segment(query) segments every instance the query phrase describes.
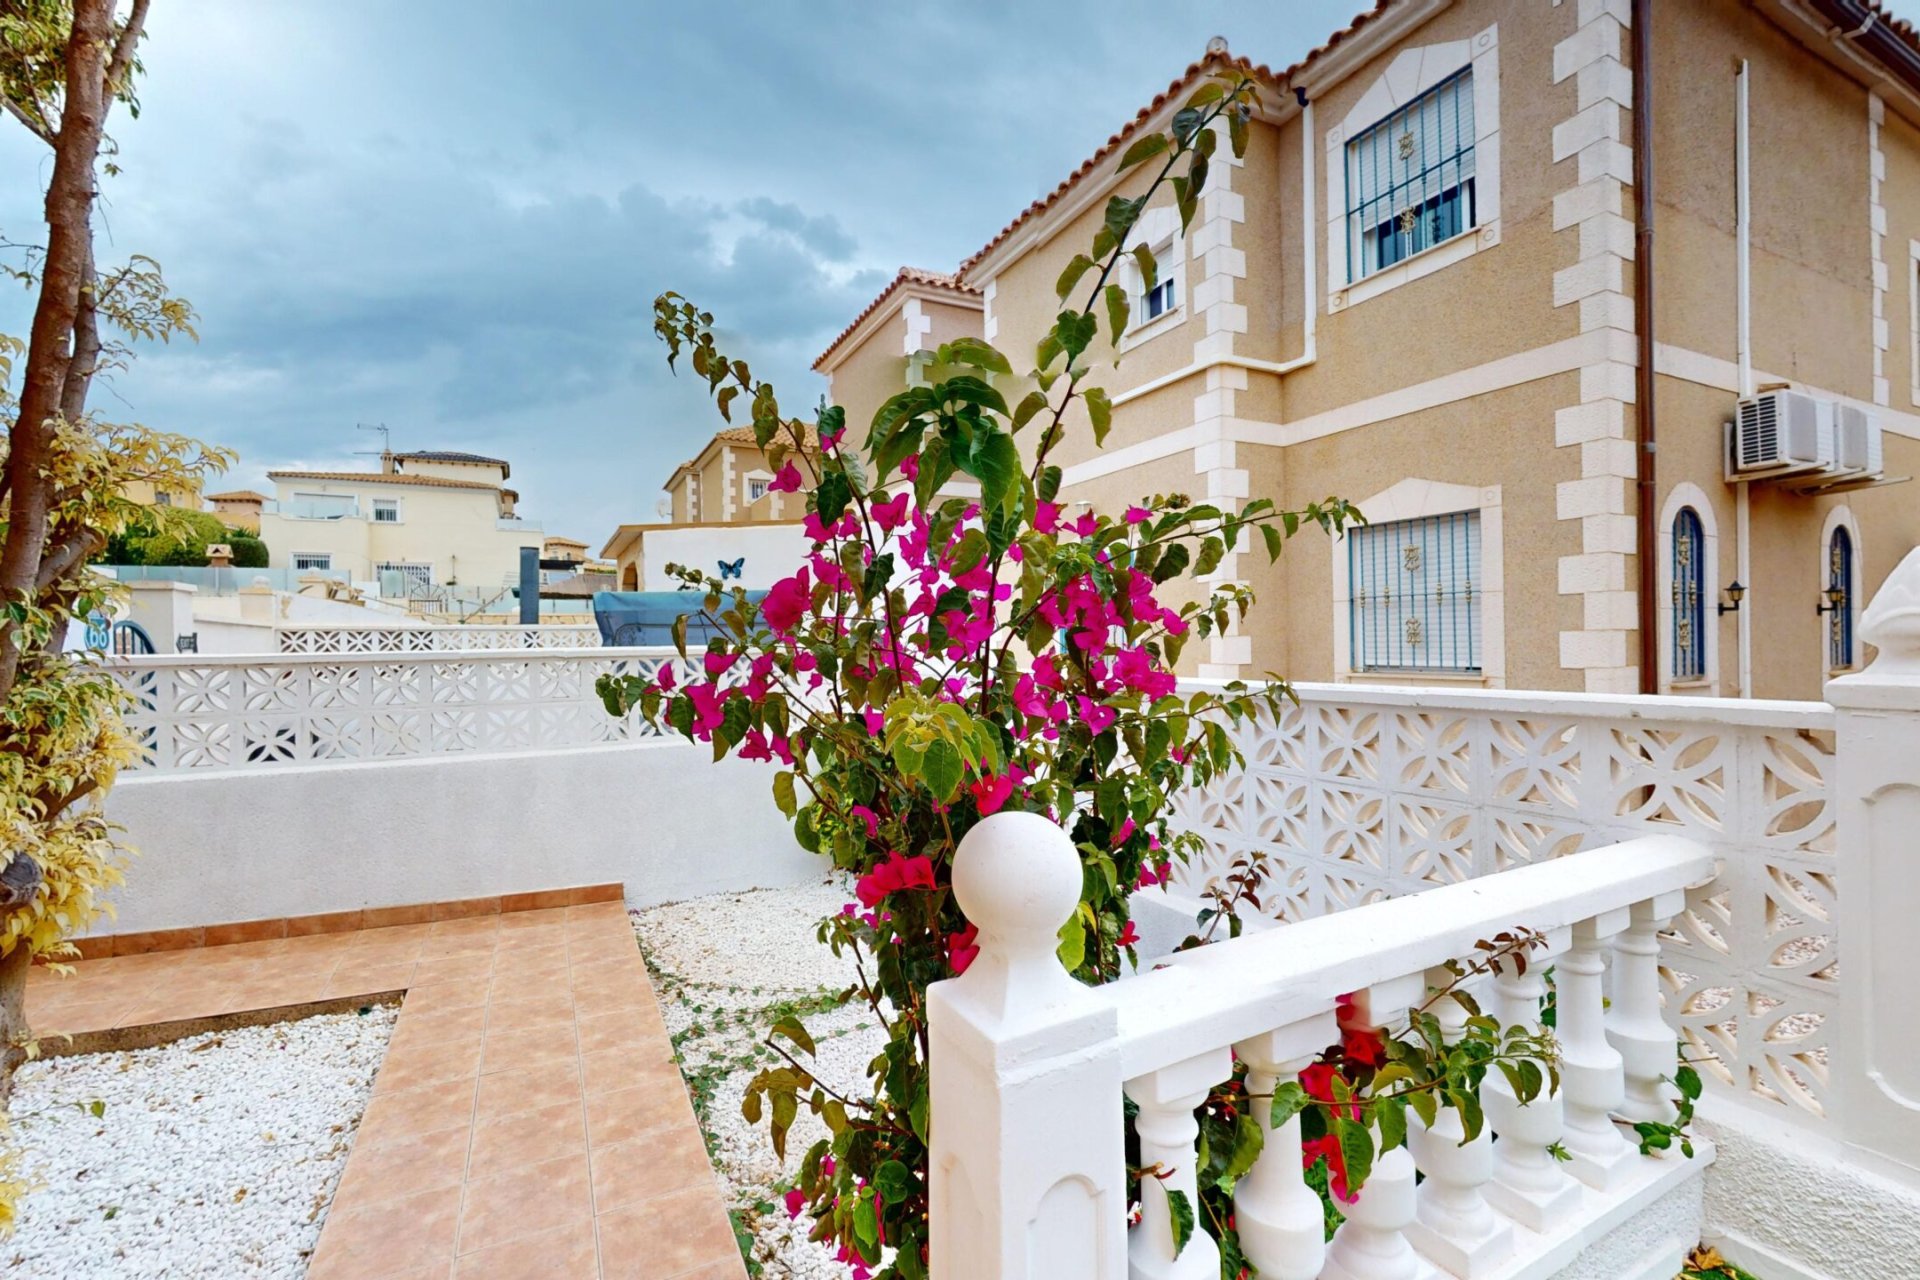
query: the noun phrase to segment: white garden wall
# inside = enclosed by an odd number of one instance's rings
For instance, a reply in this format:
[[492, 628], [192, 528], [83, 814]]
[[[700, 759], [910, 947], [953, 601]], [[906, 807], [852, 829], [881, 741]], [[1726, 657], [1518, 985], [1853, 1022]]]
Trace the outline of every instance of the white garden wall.
[[357, 763], [124, 776], [113, 790], [108, 812], [141, 852], [114, 898], [119, 918], [100, 922], [99, 933], [137, 932], [621, 882], [630, 903], [645, 905], [719, 892], [798, 884], [825, 873], [825, 862], [799, 849], [771, 799], [767, 766], [733, 761], [714, 764], [707, 749], [663, 741], [510, 754], [469, 754]]

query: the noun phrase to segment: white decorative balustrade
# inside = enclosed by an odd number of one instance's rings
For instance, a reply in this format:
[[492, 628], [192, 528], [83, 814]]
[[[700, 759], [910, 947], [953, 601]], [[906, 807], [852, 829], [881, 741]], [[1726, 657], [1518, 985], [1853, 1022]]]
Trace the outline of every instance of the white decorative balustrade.
[[[1270, 877], [1264, 905], [1282, 920], [1300, 920], [1652, 834], [1678, 833], [1699, 841], [1720, 857], [1720, 877], [1695, 893], [1664, 936], [1636, 925], [1634, 965], [1661, 973], [1666, 1008], [1683, 1032], [1710, 1088], [1794, 1120], [1817, 1125], [1828, 1109], [1831, 1027], [1839, 1005], [1836, 821], [1832, 799], [1837, 717], [1829, 704], [1307, 684], [1281, 717], [1236, 728], [1248, 766], [1205, 792], [1182, 797], [1179, 823], [1203, 836], [1209, 851], [1177, 884], [1191, 894], [1242, 856], [1267, 859]], [[1634, 1098], [1641, 1112], [1656, 1108], [1654, 1098]]]
[[446, 624], [429, 626], [314, 626], [277, 628], [277, 651], [288, 654], [427, 652], [480, 650], [565, 649], [597, 648], [601, 642], [596, 625], [560, 625], [526, 626], [487, 624]]
[[610, 716], [593, 688], [601, 673], [650, 675], [670, 663], [683, 681], [692, 672], [670, 648], [609, 648], [588, 650], [488, 651], [223, 657], [183, 655], [109, 661], [108, 666], [135, 698], [125, 720], [141, 751], [133, 771], [164, 772], [364, 761], [451, 753], [528, 751], [634, 740], [659, 735], [636, 714], [621, 721]]
[[[1254, 1094], [1294, 1076], [1340, 1035], [1337, 1008], [1345, 995], [1366, 1025], [1392, 1028], [1429, 997], [1448, 961], [1473, 956], [1476, 942], [1520, 925], [1547, 936], [1523, 977], [1511, 969], [1489, 985], [1502, 1022], [1539, 1025], [1543, 967], [1554, 965], [1564, 1087], [1522, 1106], [1496, 1071], [1480, 1089], [1488, 1129], [1465, 1145], [1459, 1116], [1444, 1110], [1430, 1132], [1414, 1117], [1408, 1145], [1382, 1157], [1328, 1245], [1317, 1196], [1304, 1184], [1298, 1119], [1268, 1133], [1259, 1160], [1236, 1187], [1235, 1215], [1243, 1251], [1263, 1280], [1506, 1280], [1552, 1276], [1618, 1223], [1695, 1174], [1713, 1157], [1641, 1156], [1615, 1126], [1641, 1101], [1670, 1092], [1676, 1032], [1658, 1020], [1658, 975], [1645, 961], [1649, 934], [1683, 909], [1686, 889], [1714, 875], [1714, 856], [1696, 841], [1661, 835], [1364, 906], [1179, 954], [1159, 968], [1095, 989], [1074, 983], [1055, 957], [1055, 933], [1074, 911], [1082, 882], [1078, 856], [1066, 834], [1036, 814], [1001, 814], [983, 821], [961, 843], [953, 886], [983, 948], [964, 976], [931, 988], [932, 1138], [933, 1280], [1216, 1280], [1218, 1250], [1200, 1227], [1176, 1253], [1168, 1192], [1181, 1192], [1198, 1213], [1195, 1108], [1244, 1061]], [[1141, 1167], [1159, 1166], [1162, 1177], [1142, 1177], [1140, 1225], [1128, 1230], [1122, 1093], [1136, 1104]], [[1443, 999], [1437, 1015], [1456, 1028], [1465, 1020], [1457, 1004]], [[1611, 1009], [1599, 978], [1612, 955]], [[1574, 1157], [1562, 1164], [1547, 1149], [1558, 1143]]]

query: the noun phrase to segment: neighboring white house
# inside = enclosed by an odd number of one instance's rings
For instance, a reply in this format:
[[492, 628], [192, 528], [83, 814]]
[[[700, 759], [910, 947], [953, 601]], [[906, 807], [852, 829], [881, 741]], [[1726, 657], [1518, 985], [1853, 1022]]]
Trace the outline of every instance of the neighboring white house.
[[260, 527], [274, 567], [334, 574], [358, 583], [393, 582], [395, 573], [422, 586], [454, 586], [491, 591], [517, 581], [521, 547], [541, 548], [545, 539], [540, 525], [519, 519], [513, 510], [519, 494], [505, 485], [511, 470], [506, 461], [463, 452], [430, 451], [383, 455], [379, 472], [270, 471], [276, 498], [263, 504]]

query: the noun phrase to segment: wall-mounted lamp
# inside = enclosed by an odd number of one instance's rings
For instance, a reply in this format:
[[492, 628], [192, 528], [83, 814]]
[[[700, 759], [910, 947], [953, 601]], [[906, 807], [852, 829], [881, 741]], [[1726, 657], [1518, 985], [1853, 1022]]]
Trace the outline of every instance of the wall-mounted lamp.
[[1825, 603], [1816, 606], [1816, 615], [1840, 612], [1846, 606], [1847, 596], [1846, 588], [1837, 581], [1833, 581], [1821, 594]]
[[1738, 612], [1747, 590], [1743, 584], [1736, 580], [1723, 589], [1725, 594], [1731, 603], [1717, 603], [1717, 610], [1719, 615]]

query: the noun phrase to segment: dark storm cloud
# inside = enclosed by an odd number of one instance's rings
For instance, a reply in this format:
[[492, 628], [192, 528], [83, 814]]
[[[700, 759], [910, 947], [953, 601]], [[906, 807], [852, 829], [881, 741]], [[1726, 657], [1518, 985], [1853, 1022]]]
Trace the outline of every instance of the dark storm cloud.
[[[721, 5], [673, 7], [581, 0], [562, 5], [344, 0], [158, 0], [152, 17], [141, 120], [114, 117], [125, 174], [107, 181], [103, 220], [113, 254], [151, 253], [200, 311], [203, 341], [152, 350], [104, 391], [101, 409], [232, 444], [244, 455], [235, 483], [259, 484], [270, 465], [346, 465], [375, 443], [355, 423], [386, 422], [397, 446], [467, 448], [511, 458], [525, 511], [556, 531], [598, 541], [619, 521], [651, 517], [660, 482], [718, 423], [696, 384], [669, 376], [651, 329], [651, 298], [673, 287], [716, 313], [728, 343], [779, 383], [790, 409], [809, 407], [823, 389], [808, 363], [902, 263], [948, 269], [1070, 169], [1222, 32], [1240, 52], [1282, 66], [1349, 18], [1352, 0], [1250, 5]], [[34, 240], [47, 162], [19, 130], [0, 127], [0, 236]], [[24, 299], [0, 293], [0, 332], [25, 332]]]

